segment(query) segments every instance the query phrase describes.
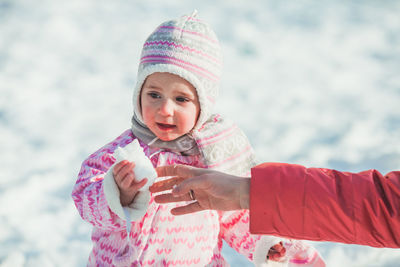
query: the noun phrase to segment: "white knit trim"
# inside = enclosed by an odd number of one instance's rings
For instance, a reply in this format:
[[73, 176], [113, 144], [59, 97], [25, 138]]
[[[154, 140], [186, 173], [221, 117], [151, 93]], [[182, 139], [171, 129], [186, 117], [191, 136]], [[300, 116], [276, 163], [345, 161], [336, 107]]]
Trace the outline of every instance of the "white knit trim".
[[264, 267], [272, 267], [277, 266], [275, 267], [281, 266], [279, 267], [287, 266], [286, 262], [267, 261], [266, 258], [271, 247], [283, 241], [283, 239], [278, 237], [270, 236], [264, 236], [257, 242], [253, 256], [253, 262], [255, 266]]
[[[136, 221], [141, 219], [145, 214], [149, 205], [150, 200], [151, 196], [149, 191], [139, 191], [136, 196], [134, 200], [131, 204], [126, 207], [122, 207], [120, 200], [120, 192], [118, 187], [114, 179], [112, 172], [112, 168], [110, 168], [106, 174], [103, 183], [103, 189], [105, 196], [107, 202], [110, 209], [117, 215], [122, 219], [128, 221]], [[129, 218], [125, 213], [126, 211], [129, 215]]]
[[150, 75], [156, 72], [160, 72], [169, 73], [177, 75], [186, 80], [194, 86], [197, 92], [201, 109], [200, 114], [194, 129], [200, 128], [208, 118], [211, 113], [209, 109], [208, 101], [203, 88], [202, 84], [196, 76], [190, 72], [178, 66], [173, 65], [169, 64], [157, 64], [153, 65], [147, 66], [143, 69], [139, 69], [137, 79], [136, 85], [134, 91], [133, 97], [134, 113], [136, 114], [139, 121], [144, 124], [143, 119], [140, 108], [140, 95], [141, 89], [146, 78]]
[[[117, 147], [113, 155], [116, 159], [115, 163], [108, 170], [103, 181], [103, 188], [107, 202], [111, 210], [119, 216], [127, 221], [129, 227], [130, 220], [134, 221], [139, 220], [146, 212], [149, 205], [150, 197], [150, 193], [148, 189], [153, 183], [157, 175], [157, 174], [151, 162], [144, 153], [137, 139], [123, 147]], [[146, 184], [140, 190], [136, 195], [132, 203], [127, 206], [129, 207], [122, 207], [120, 201], [120, 192], [112, 173], [114, 166], [123, 160], [127, 160], [136, 163], [136, 165], [133, 170], [135, 174], [135, 180], [140, 181], [145, 178], [149, 179]]]
[[128, 207], [124, 207], [125, 210], [126, 208], [128, 213], [129, 211], [131, 221], [137, 221], [141, 219], [146, 213], [149, 206], [150, 198], [151, 200], [151, 195], [149, 191], [139, 191], [136, 195], [134, 200]]
[[103, 181], [103, 189], [109, 208], [116, 214], [121, 218], [125, 220], [125, 215], [122, 206], [120, 202], [120, 192], [118, 187], [116, 183], [115, 182], [112, 172], [112, 168], [110, 168], [106, 174]]

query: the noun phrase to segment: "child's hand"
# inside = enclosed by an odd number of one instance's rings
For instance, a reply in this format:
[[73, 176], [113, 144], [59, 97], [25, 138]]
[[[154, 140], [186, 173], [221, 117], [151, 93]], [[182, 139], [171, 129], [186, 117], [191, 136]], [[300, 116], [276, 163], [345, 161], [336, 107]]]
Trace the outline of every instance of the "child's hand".
[[280, 261], [284, 258], [286, 254], [286, 250], [283, 246], [282, 242], [281, 242], [271, 247], [267, 255], [267, 259], [274, 261]]
[[146, 184], [147, 180], [146, 178], [139, 182], [135, 181], [135, 175], [133, 169], [135, 167], [135, 163], [124, 160], [114, 166], [113, 171], [114, 179], [120, 191], [120, 197], [121, 205], [124, 206], [131, 204], [140, 188], [142, 188]]

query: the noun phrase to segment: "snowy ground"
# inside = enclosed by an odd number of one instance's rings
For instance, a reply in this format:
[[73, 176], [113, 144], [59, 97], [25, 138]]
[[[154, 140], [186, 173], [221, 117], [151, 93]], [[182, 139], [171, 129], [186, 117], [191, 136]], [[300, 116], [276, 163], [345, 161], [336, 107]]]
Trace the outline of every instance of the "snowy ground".
[[[225, 66], [221, 95], [217, 110], [234, 119], [248, 135], [255, 148], [260, 160], [300, 163], [309, 166], [327, 167], [350, 171], [359, 171], [373, 167], [383, 172], [400, 168], [400, 1], [347, 1], [343, 0], [311, 1], [247, 0], [163, 1], [56, 1], [0, 0], [0, 133], [1, 143], [0, 170], [0, 266], [84, 266], [91, 247], [89, 225], [80, 219], [70, 196], [82, 159], [130, 127], [131, 97], [141, 45], [149, 33], [163, 21], [198, 9], [199, 15], [213, 26], [224, 47]], [[400, 266], [400, 250], [383, 249], [327, 243], [314, 243], [326, 259], [329, 266]], [[233, 267], [249, 265], [243, 258], [226, 248], [225, 253]]]

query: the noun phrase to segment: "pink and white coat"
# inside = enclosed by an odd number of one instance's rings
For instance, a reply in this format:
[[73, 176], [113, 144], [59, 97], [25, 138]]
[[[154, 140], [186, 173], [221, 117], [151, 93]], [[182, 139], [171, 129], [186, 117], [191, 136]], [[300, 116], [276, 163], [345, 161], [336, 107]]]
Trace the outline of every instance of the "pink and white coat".
[[[189, 215], [179, 216], [171, 216], [170, 209], [180, 204], [159, 204], [155, 203], [152, 195], [147, 212], [144, 217], [137, 221], [131, 223], [130, 241], [134, 249], [134, 260], [129, 266], [228, 266], [221, 253], [223, 240], [234, 249], [251, 260], [258, 257], [264, 259], [272, 241], [273, 245], [281, 240], [271, 236], [264, 237], [250, 234], [249, 229], [249, 213], [245, 210], [230, 212], [205, 211]], [[103, 180], [107, 171], [116, 161], [112, 154], [117, 147], [123, 147], [135, 139], [130, 129], [93, 154], [83, 162], [80, 172], [72, 193], [72, 197], [82, 218], [93, 225], [92, 237], [93, 245], [87, 266], [115, 266], [113, 260], [121, 249], [127, 244], [126, 221], [111, 211], [103, 190]], [[184, 156], [168, 151], [158, 151], [140, 142], [147, 156], [154, 154], [150, 159], [154, 167], [158, 166], [176, 164], [183, 164], [205, 168], [201, 156]], [[300, 241], [286, 241], [288, 246], [293, 245], [299, 247], [295, 258], [290, 261], [289, 266], [325, 266], [316, 250]], [[270, 242], [269, 246], [262, 245]]]

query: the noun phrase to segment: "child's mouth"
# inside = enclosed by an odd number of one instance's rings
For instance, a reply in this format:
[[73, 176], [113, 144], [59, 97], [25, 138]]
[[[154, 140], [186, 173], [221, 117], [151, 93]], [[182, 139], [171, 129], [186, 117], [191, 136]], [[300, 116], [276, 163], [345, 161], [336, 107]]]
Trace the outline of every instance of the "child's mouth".
[[175, 125], [167, 124], [160, 123], [156, 123], [159, 129], [164, 130], [162, 131], [166, 131], [174, 129], [176, 127]]

